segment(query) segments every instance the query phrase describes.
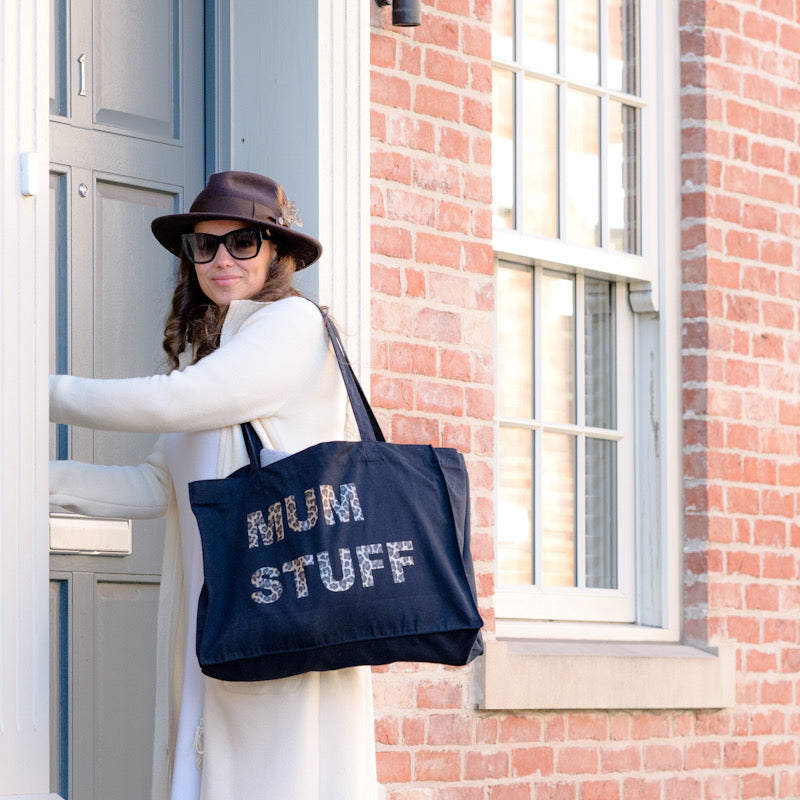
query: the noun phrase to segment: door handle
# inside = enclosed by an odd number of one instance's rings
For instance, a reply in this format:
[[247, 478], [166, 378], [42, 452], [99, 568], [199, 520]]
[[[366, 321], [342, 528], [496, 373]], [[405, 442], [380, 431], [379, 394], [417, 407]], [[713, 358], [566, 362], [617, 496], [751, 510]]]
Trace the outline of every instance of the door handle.
[[79, 87], [78, 96], [86, 96], [86, 80], [85, 65], [86, 59], [85, 54], [82, 53], [77, 60], [79, 67]]
[[132, 554], [132, 533], [131, 520], [106, 518], [92, 518], [69, 514], [51, 513], [50, 518], [50, 551], [57, 553], [75, 553], [87, 555], [100, 555], [123, 556]]

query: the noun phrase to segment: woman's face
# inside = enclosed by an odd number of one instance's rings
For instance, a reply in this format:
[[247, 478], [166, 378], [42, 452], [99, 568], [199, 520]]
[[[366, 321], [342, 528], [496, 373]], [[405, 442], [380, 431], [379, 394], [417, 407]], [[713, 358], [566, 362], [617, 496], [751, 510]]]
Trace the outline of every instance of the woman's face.
[[[269, 267], [274, 257], [276, 249], [274, 243], [264, 239], [257, 255], [251, 259], [238, 260], [231, 256], [224, 244], [220, 243], [214, 259], [207, 263], [194, 265], [200, 288], [208, 298], [218, 306], [229, 305], [232, 301], [250, 298], [262, 289], [265, 283]], [[194, 228], [195, 233], [207, 233], [221, 236], [231, 231], [247, 227], [247, 223], [234, 220], [211, 220], [197, 223]]]

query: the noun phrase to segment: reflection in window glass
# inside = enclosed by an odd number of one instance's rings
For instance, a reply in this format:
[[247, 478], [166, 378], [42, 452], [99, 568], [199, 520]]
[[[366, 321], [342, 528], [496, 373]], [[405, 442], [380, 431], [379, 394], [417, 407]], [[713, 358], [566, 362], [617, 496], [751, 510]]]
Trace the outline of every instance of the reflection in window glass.
[[638, 0], [607, 0], [608, 16], [608, 46], [609, 50], [607, 62], [608, 84], [610, 89], [635, 95], [639, 93], [637, 61], [638, 23], [637, 15], [638, 9]]
[[501, 416], [528, 419], [533, 415], [533, 273], [530, 269], [500, 267], [497, 272], [498, 307], [501, 311], [497, 318], [498, 342], [498, 374], [499, 386], [503, 388], [499, 393], [499, 412]]
[[493, 121], [492, 144], [493, 221], [494, 226], [504, 228], [514, 228], [515, 159], [514, 150], [514, 94], [513, 73], [495, 68], [493, 72], [493, 100], [492, 113]]
[[615, 399], [616, 368], [615, 359], [615, 326], [613, 296], [613, 284], [608, 281], [586, 278], [584, 282], [585, 394], [585, 424], [590, 427], [609, 428], [616, 426]]
[[567, 200], [566, 239], [573, 244], [595, 246], [600, 244], [600, 226], [599, 203], [600, 186], [599, 133], [599, 97], [580, 91], [568, 90], [567, 95], [567, 124], [566, 185]]
[[595, 85], [599, 83], [599, 7], [598, 0], [564, 0], [565, 12], [566, 56], [565, 74], [572, 80]]
[[557, 5], [556, 0], [536, 0], [536, 2], [524, 2], [523, 9], [523, 62], [527, 68], [543, 72], [555, 74], [557, 70]]
[[542, 418], [544, 422], [574, 423], [575, 419], [575, 344], [574, 281], [573, 277], [552, 273], [543, 273], [541, 284], [541, 340]]
[[633, 254], [639, 254], [639, 243], [638, 186], [639, 182], [638, 155], [638, 109], [610, 99], [608, 117], [609, 132], [608, 137], [608, 209], [610, 232], [610, 245], [612, 249]]
[[532, 534], [533, 506], [533, 488], [532, 481], [533, 459], [533, 433], [529, 430], [501, 427], [498, 439], [498, 454], [500, 481], [497, 525], [498, 545], [497, 561], [498, 565], [498, 583], [508, 585], [531, 585], [533, 581]]
[[558, 129], [557, 90], [554, 84], [526, 77], [524, 87], [524, 167], [524, 233], [549, 237], [558, 237]]
[[616, 442], [597, 439], [586, 438], [585, 491], [585, 557], [586, 571], [585, 584], [589, 588], [617, 589], [617, 539], [616, 502]]
[[542, 439], [542, 585], [546, 587], [573, 587], [576, 582], [575, 533], [575, 439], [571, 436], [544, 432]]
[[514, 56], [514, 44], [513, 37], [514, 27], [513, 23], [514, 15], [514, 0], [493, 0], [492, 5], [492, 54], [494, 58], [502, 60], [512, 60]]

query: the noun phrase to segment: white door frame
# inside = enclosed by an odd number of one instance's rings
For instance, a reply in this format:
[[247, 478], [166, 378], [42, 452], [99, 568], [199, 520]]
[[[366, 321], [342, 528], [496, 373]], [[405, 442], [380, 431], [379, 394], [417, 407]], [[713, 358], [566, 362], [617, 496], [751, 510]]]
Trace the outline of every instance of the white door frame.
[[[45, 0], [5, 0], [0, 13], [0, 45], [3, 53], [0, 181], [2, 262], [0, 270], [0, 595], [0, 800], [58, 800], [49, 792], [48, 535], [47, 467], [48, 455], [47, 373], [48, 362], [49, 196], [47, 180], [49, 159], [49, 2]], [[275, 5], [265, 0], [216, 0], [215, 11], [218, 21], [216, 75], [229, 78], [216, 99], [216, 146], [208, 162], [214, 169], [237, 168], [276, 173], [269, 165], [280, 165], [281, 180], [290, 188], [306, 219], [306, 230], [320, 237], [326, 249], [316, 274], [310, 271], [302, 286], [328, 305], [347, 334], [351, 359], [363, 375], [368, 367], [369, 334], [368, 135], [369, 0], [297, 0], [280, 8], [281, 24], [274, 28], [274, 46], [286, 47], [286, 80], [316, 87], [316, 93], [299, 98], [281, 85], [266, 80], [268, 107], [283, 109], [284, 135], [274, 147], [262, 126], [233, 139], [257, 119], [244, 75], [265, 73], [248, 67], [267, 50], [238, 47], [238, 37], [253, 29], [253, 20], [263, 20], [263, 37], [269, 36], [268, 16]], [[288, 114], [290, 102], [302, 102], [301, 114]], [[248, 134], [259, 144], [248, 153]]]

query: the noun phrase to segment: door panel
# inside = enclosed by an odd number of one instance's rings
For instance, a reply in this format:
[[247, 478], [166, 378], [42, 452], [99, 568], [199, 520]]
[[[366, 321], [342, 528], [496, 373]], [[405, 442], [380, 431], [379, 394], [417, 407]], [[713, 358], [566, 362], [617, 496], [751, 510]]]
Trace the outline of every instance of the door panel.
[[180, 71], [178, 63], [180, 49], [174, 46], [175, 29], [180, 17], [180, 0], [139, 0], [135, 3], [115, 2], [96, 2], [94, 21], [95, 61], [97, 69], [92, 68], [95, 109], [94, 119], [98, 124], [118, 126], [128, 131], [166, 137], [178, 137], [177, 101], [180, 96]]
[[[149, 229], [152, 218], [181, 210], [204, 184], [203, 5], [192, 0], [51, 0], [51, 259], [51, 370], [85, 376], [109, 378], [149, 375], [165, 367], [161, 342], [177, 261], [157, 244]], [[164, 531], [163, 520], [134, 522], [131, 555], [51, 553], [52, 685], [51, 787], [69, 800], [146, 800], [150, 794], [153, 723], [156, 607]], [[140, 464], [150, 451], [156, 436], [53, 426], [51, 456], [104, 464]]]

